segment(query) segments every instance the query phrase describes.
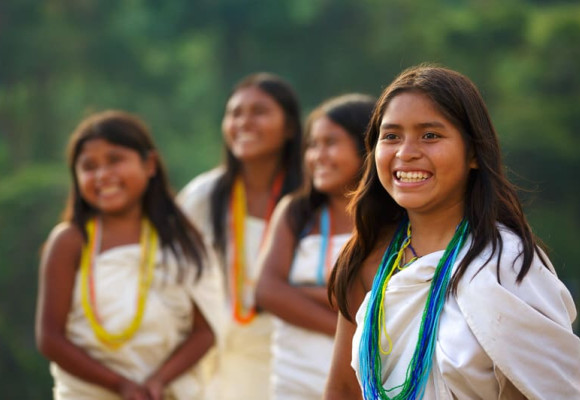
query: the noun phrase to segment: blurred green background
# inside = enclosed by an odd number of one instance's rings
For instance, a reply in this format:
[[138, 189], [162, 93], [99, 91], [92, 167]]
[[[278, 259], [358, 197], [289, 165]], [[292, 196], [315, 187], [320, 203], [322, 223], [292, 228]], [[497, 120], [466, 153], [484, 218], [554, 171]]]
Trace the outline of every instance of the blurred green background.
[[551, 249], [551, 257], [560, 275], [578, 300], [580, 287], [580, 244], [580, 187], [575, 171], [580, 170], [580, 7], [578, 1], [516, 0], [443, 1], [421, 0], [168, 0], [1, 0], [0, 5], [0, 386], [5, 399], [49, 399], [51, 384], [47, 362], [35, 351], [33, 329], [39, 248], [60, 215], [69, 184], [63, 155], [68, 136], [81, 119], [92, 112], [115, 107], [139, 114], [149, 124], [166, 160], [175, 189], [181, 188], [191, 177], [221, 161], [221, 116], [230, 87], [244, 75], [258, 71], [272, 71], [290, 80], [300, 97], [304, 115], [324, 98], [353, 91], [377, 95], [405, 67], [430, 60], [466, 73], [480, 88], [499, 132], [511, 178], [523, 188], [522, 196], [533, 228]]

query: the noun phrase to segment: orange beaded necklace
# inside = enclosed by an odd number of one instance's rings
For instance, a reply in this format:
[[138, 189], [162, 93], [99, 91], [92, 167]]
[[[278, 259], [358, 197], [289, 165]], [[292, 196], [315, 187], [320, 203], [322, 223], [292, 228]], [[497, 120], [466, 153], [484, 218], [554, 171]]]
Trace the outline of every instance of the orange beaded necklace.
[[[241, 324], [247, 324], [251, 322], [255, 316], [256, 310], [253, 300], [255, 281], [249, 278], [245, 262], [245, 237], [246, 199], [245, 186], [241, 177], [238, 177], [234, 182], [230, 204], [230, 222], [231, 226], [230, 247], [231, 251], [230, 282], [233, 316], [236, 321]], [[266, 223], [260, 244], [262, 246], [272, 212], [281, 193], [284, 177], [284, 173], [279, 173], [273, 182], [271, 190], [265, 217]]]

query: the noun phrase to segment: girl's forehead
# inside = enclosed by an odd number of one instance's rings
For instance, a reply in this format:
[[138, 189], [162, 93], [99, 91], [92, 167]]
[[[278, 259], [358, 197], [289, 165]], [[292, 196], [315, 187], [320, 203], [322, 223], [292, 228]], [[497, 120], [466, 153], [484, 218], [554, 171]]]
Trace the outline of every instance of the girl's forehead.
[[257, 86], [248, 86], [236, 90], [228, 100], [227, 105], [230, 107], [236, 106], [241, 104], [259, 102], [276, 102], [274, 98], [269, 94]]
[[102, 152], [121, 151], [137, 151], [130, 147], [119, 144], [106, 139], [101, 137], [97, 137], [95, 138], [91, 138], [86, 140], [80, 145], [77, 158], [82, 158], [80, 157], [86, 156], [90, 153]]

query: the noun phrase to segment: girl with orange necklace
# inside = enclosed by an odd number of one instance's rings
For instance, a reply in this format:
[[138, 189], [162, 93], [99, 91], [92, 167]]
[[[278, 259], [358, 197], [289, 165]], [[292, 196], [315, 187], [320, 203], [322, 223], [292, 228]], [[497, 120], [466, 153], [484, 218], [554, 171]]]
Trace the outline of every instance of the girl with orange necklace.
[[54, 228], [43, 251], [39, 287], [36, 329], [38, 348], [51, 362], [51, 372], [55, 380], [54, 399], [147, 400], [203, 398], [202, 388], [193, 367], [215, 342], [217, 330], [222, 324], [219, 312], [220, 275], [210, 262], [200, 234], [178, 208], [169, 189], [165, 169], [146, 126], [136, 117], [118, 110], [95, 114], [83, 121], [72, 135], [69, 145], [69, 165], [73, 184], [64, 222]]
[[372, 97], [355, 94], [350, 94], [328, 100], [312, 111], [306, 123], [304, 161], [308, 178], [300, 190], [282, 199], [274, 213], [271, 226], [260, 261], [263, 266], [256, 293], [258, 305], [276, 316], [272, 347], [271, 400], [321, 400], [330, 364], [338, 312], [330, 306], [326, 294], [326, 283], [339, 251], [351, 234], [353, 226], [352, 218], [347, 212], [348, 193], [354, 189], [360, 180], [364, 155], [364, 136], [375, 102]]
[[369, 153], [364, 176], [352, 200], [355, 217], [355, 233], [340, 256], [329, 284], [340, 309], [333, 361], [325, 399], [576, 399], [580, 398], [580, 338], [574, 335], [571, 324], [576, 314], [573, 300], [528, 225], [515, 189], [505, 177], [496, 133], [483, 100], [474, 84], [466, 77], [449, 69], [420, 65], [404, 71], [383, 92], [372, 116], [366, 140]]
[[298, 101], [291, 87], [282, 79], [272, 74], [258, 73], [247, 77], [236, 85], [227, 102], [222, 124], [226, 158], [225, 164], [195, 178], [178, 194], [179, 201], [185, 211], [217, 253], [227, 286], [227, 295], [223, 300], [223, 306], [230, 316], [223, 346], [205, 364], [216, 363], [211, 367], [216, 371], [210, 382], [211, 399], [267, 399], [270, 368], [270, 340], [272, 329], [271, 317], [255, 308], [254, 290], [259, 273], [256, 261], [271, 214], [280, 197], [298, 187], [301, 182], [301, 125]]

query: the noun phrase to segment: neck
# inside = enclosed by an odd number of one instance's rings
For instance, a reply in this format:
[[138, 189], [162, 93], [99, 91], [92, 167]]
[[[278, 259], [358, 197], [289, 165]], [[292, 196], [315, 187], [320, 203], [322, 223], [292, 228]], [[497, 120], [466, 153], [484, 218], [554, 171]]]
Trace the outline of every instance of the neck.
[[243, 163], [240, 172], [246, 188], [246, 191], [250, 192], [254, 191], [258, 192], [265, 191], [269, 191], [275, 177], [280, 170], [280, 161], [278, 157], [274, 159], [260, 160]]
[[464, 209], [463, 204], [458, 204], [442, 212], [440, 212], [434, 215], [408, 212], [409, 218], [411, 224], [412, 246], [420, 256], [445, 249], [455, 233], [456, 228], [464, 216]]
[[351, 233], [354, 227], [354, 222], [352, 216], [347, 211], [347, 206], [349, 202], [349, 199], [343, 195], [329, 195], [328, 198], [327, 206], [332, 219], [332, 229], [334, 234]]
[[260, 218], [268, 218], [271, 206], [271, 193], [273, 181], [280, 170], [280, 163], [278, 158], [251, 162], [246, 162], [242, 165], [241, 174], [244, 183], [245, 189], [247, 213], [252, 216]]
[[116, 246], [121, 245], [139, 242], [141, 227], [141, 223], [142, 213], [140, 209], [127, 214], [119, 215], [101, 214], [102, 227], [103, 231], [103, 238], [101, 246], [101, 250], [105, 250]]

